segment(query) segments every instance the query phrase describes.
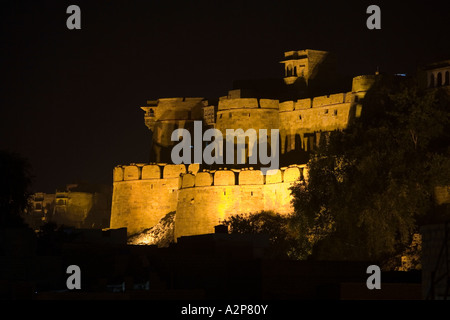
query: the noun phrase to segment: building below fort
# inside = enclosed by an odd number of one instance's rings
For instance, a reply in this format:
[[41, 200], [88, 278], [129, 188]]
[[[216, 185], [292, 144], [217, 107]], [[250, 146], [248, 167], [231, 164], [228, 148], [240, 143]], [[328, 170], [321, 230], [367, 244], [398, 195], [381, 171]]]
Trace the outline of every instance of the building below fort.
[[83, 183], [81, 184], [69, 184], [65, 188], [57, 190], [52, 194], [40, 192], [31, 195], [30, 208], [24, 215], [25, 221], [35, 230], [37, 230], [46, 223], [51, 222], [59, 226], [79, 228], [108, 228], [110, 223], [111, 203], [111, 188], [108, 186], [95, 185]]

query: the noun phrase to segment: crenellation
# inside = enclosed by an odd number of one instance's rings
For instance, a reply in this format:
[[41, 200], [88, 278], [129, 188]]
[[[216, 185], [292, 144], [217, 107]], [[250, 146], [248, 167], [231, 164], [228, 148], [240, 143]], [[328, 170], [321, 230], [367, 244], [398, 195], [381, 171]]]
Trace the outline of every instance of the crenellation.
[[186, 173], [181, 176], [181, 182], [182, 180], [181, 187], [182, 188], [187, 188], [194, 187], [195, 185], [195, 175], [190, 173]]
[[344, 103], [345, 99], [345, 93], [340, 93], [338, 94], [331, 94], [331, 95], [315, 97], [312, 102], [312, 106], [313, 108], [320, 107], [328, 106], [336, 104]]
[[215, 186], [226, 186], [235, 185], [235, 174], [233, 171], [229, 170], [219, 170], [214, 173], [213, 184]]
[[276, 172], [269, 175], [265, 175], [265, 184], [269, 184], [280, 183], [282, 182], [282, 171], [280, 170], [276, 170]]
[[312, 99], [308, 98], [306, 99], [301, 99], [296, 101], [294, 105], [294, 110], [300, 110], [312, 108]]
[[128, 165], [130, 166], [125, 166], [124, 171], [124, 180], [139, 180], [141, 177], [141, 168], [137, 166], [133, 165]]
[[284, 172], [283, 178], [283, 182], [293, 182], [297, 181], [300, 177], [300, 171], [298, 167], [288, 167]]
[[172, 164], [167, 164], [169, 165], [164, 166], [163, 171], [163, 178], [175, 178], [180, 176], [180, 174], [182, 174], [186, 173], [186, 166], [183, 164], [176, 165]]
[[161, 179], [162, 177], [161, 171], [161, 167], [157, 165], [144, 165], [142, 169], [142, 178], [143, 180], [152, 179]]
[[122, 166], [116, 166], [113, 171], [113, 181], [123, 181], [124, 179], [124, 170]]
[[239, 185], [260, 185], [264, 184], [264, 177], [265, 177], [260, 170], [244, 170], [239, 173]]
[[205, 171], [206, 172], [200, 172], [196, 174], [195, 179], [195, 186], [198, 187], [211, 186], [213, 183], [213, 174], [210, 173]]

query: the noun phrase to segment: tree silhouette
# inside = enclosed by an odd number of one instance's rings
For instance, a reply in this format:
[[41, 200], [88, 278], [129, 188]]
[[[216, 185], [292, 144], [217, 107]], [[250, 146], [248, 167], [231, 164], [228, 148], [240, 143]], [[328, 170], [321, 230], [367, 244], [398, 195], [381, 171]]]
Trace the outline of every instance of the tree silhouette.
[[373, 260], [384, 261], [405, 249], [421, 223], [450, 218], [448, 212], [437, 218], [433, 192], [435, 185], [450, 185], [450, 120], [448, 111], [450, 107], [448, 96], [438, 90], [423, 90], [412, 80], [401, 80], [391, 77], [381, 77], [364, 99], [361, 118], [346, 130], [331, 133], [327, 144], [323, 144], [314, 152], [308, 165], [309, 173], [308, 183], [297, 183], [293, 188], [295, 216], [308, 225], [310, 240], [314, 245], [313, 256], [319, 259], [359, 260]]
[[28, 161], [24, 158], [17, 154], [2, 150], [0, 150], [0, 227], [13, 227], [24, 226], [24, 223], [20, 215], [29, 207], [30, 187], [32, 181], [31, 172], [31, 167]]

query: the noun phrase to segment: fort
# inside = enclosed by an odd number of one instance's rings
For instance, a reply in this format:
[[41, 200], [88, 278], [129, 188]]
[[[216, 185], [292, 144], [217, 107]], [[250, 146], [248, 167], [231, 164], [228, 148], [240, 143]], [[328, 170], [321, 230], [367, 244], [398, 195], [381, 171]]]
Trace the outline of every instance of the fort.
[[[286, 51], [283, 62], [286, 73], [278, 92], [253, 89], [258, 85], [242, 85], [229, 91], [227, 95], [219, 98], [217, 104], [210, 103], [206, 98], [198, 97], [163, 98], [149, 101], [143, 106], [145, 123], [152, 135], [152, 162], [117, 166], [113, 172], [113, 191], [110, 228], [126, 227], [129, 235], [137, 234], [154, 226], [169, 213], [175, 212], [174, 240], [182, 236], [214, 233], [214, 226], [234, 214], [251, 213], [268, 210], [287, 215], [292, 212], [290, 188], [299, 179], [307, 180], [305, 155], [327, 138], [327, 132], [345, 129], [350, 122], [361, 115], [361, 102], [375, 80], [377, 75], [363, 75], [352, 78], [351, 91], [315, 96], [310, 94], [328, 90], [327, 81], [333, 78], [333, 62], [328, 52], [314, 50]], [[197, 163], [173, 165], [170, 152], [177, 142], [171, 140], [172, 132], [177, 129], [186, 129], [194, 136], [194, 121], [202, 121], [204, 129], [213, 128], [219, 130], [225, 140], [227, 129], [262, 130], [269, 132], [273, 129], [279, 130], [279, 150], [283, 166], [270, 174], [263, 174], [260, 164], [250, 166], [248, 161], [243, 165], [208, 165]], [[251, 148], [246, 145], [246, 160], [250, 158]], [[269, 144], [273, 143], [269, 135], [265, 137]], [[291, 99], [282, 97], [296, 97]]]
[[[284, 77], [274, 81], [246, 80], [236, 81], [227, 94], [211, 102], [202, 97], [178, 97], [149, 100], [143, 107], [145, 124], [151, 132], [151, 156], [148, 163], [135, 163], [120, 165], [113, 169], [112, 197], [109, 192], [72, 186], [52, 194], [36, 193], [32, 199], [34, 226], [50, 221], [79, 228], [127, 228], [128, 236], [137, 235], [158, 225], [164, 225], [168, 217], [173, 217], [173, 242], [183, 236], [213, 233], [214, 227], [232, 215], [244, 213], [255, 213], [264, 210], [285, 214], [292, 212], [290, 187], [297, 181], [308, 179], [307, 164], [309, 152], [325, 141], [329, 132], [344, 129], [361, 115], [364, 98], [378, 77], [378, 73], [343, 79], [336, 76], [334, 59], [328, 52], [315, 50], [286, 51], [281, 62], [284, 66]], [[251, 128], [260, 134], [274, 130], [279, 130], [278, 140], [279, 167], [267, 174], [262, 163], [249, 162], [253, 148], [245, 139], [244, 156], [245, 164], [198, 163], [193, 157], [189, 164], [175, 164], [171, 158], [171, 152], [177, 143], [170, 138], [175, 129], [186, 129], [193, 138], [191, 148], [205, 149], [209, 142], [202, 139], [204, 132], [212, 128], [220, 131], [225, 141], [228, 129], [247, 131]], [[423, 87], [431, 88], [442, 87], [450, 93], [450, 61], [446, 60], [425, 66], [418, 75]], [[437, 204], [450, 202], [450, 189], [446, 186], [437, 186], [435, 191]], [[202, 130], [195, 135], [195, 128], [200, 120]], [[266, 135], [265, 140], [272, 145], [271, 136]], [[198, 140], [203, 145], [197, 146]]]

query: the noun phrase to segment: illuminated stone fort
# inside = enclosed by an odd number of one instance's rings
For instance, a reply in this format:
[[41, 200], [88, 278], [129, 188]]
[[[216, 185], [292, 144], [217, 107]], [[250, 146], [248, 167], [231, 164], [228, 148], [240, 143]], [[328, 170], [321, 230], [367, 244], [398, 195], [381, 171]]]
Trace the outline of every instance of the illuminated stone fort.
[[[311, 93], [327, 90], [329, 80], [333, 78], [333, 62], [328, 52], [314, 50], [286, 51], [283, 62], [285, 71], [284, 78], [276, 85], [278, 92], [271, 87], [264, 92], [252, 90], [255, 86], [244, 85], [240, 88], [230, 90], [226, 96], [220, 97], [217, 104], [211, 104], [204, 98], [167, 98], [147, 101], [147, 105], [143, 107], [145, 123], [152, 134], [152, 163], [123, 165], [114, 167], [112, 208], [110, 228], [127, 227], [129, 235], [141, 232], [154, 226], [168, 213], [175, 212], [174, 240], [181, 236], [214, 233], [214, 227], [229, 216], [242, 213], [255, 213], [265, 209], [284, 214], [292, 212], [290, 188], [298, 179], [307, 179], [305, 154], [326, 139], [327, 132], [345, 129], [352, 120], [360, 115], [362, 99], [375, 80], [376, 74], [353, 77], [350, 91], [311, 97]], [[208, 166], [199, 164], [179, 165], [171, 164], [171, 149], [177, 142], [171, 141], [171, 133], [181, 127], [193, 133], [193, 121], [203, 121], [203, 128], [217, 128], [226, 138], [226, 129], [251, 129], [279, 129], [281, 167], [273, 175], [263, 175], [257, 165], [238, 166], [222, 165]]]

